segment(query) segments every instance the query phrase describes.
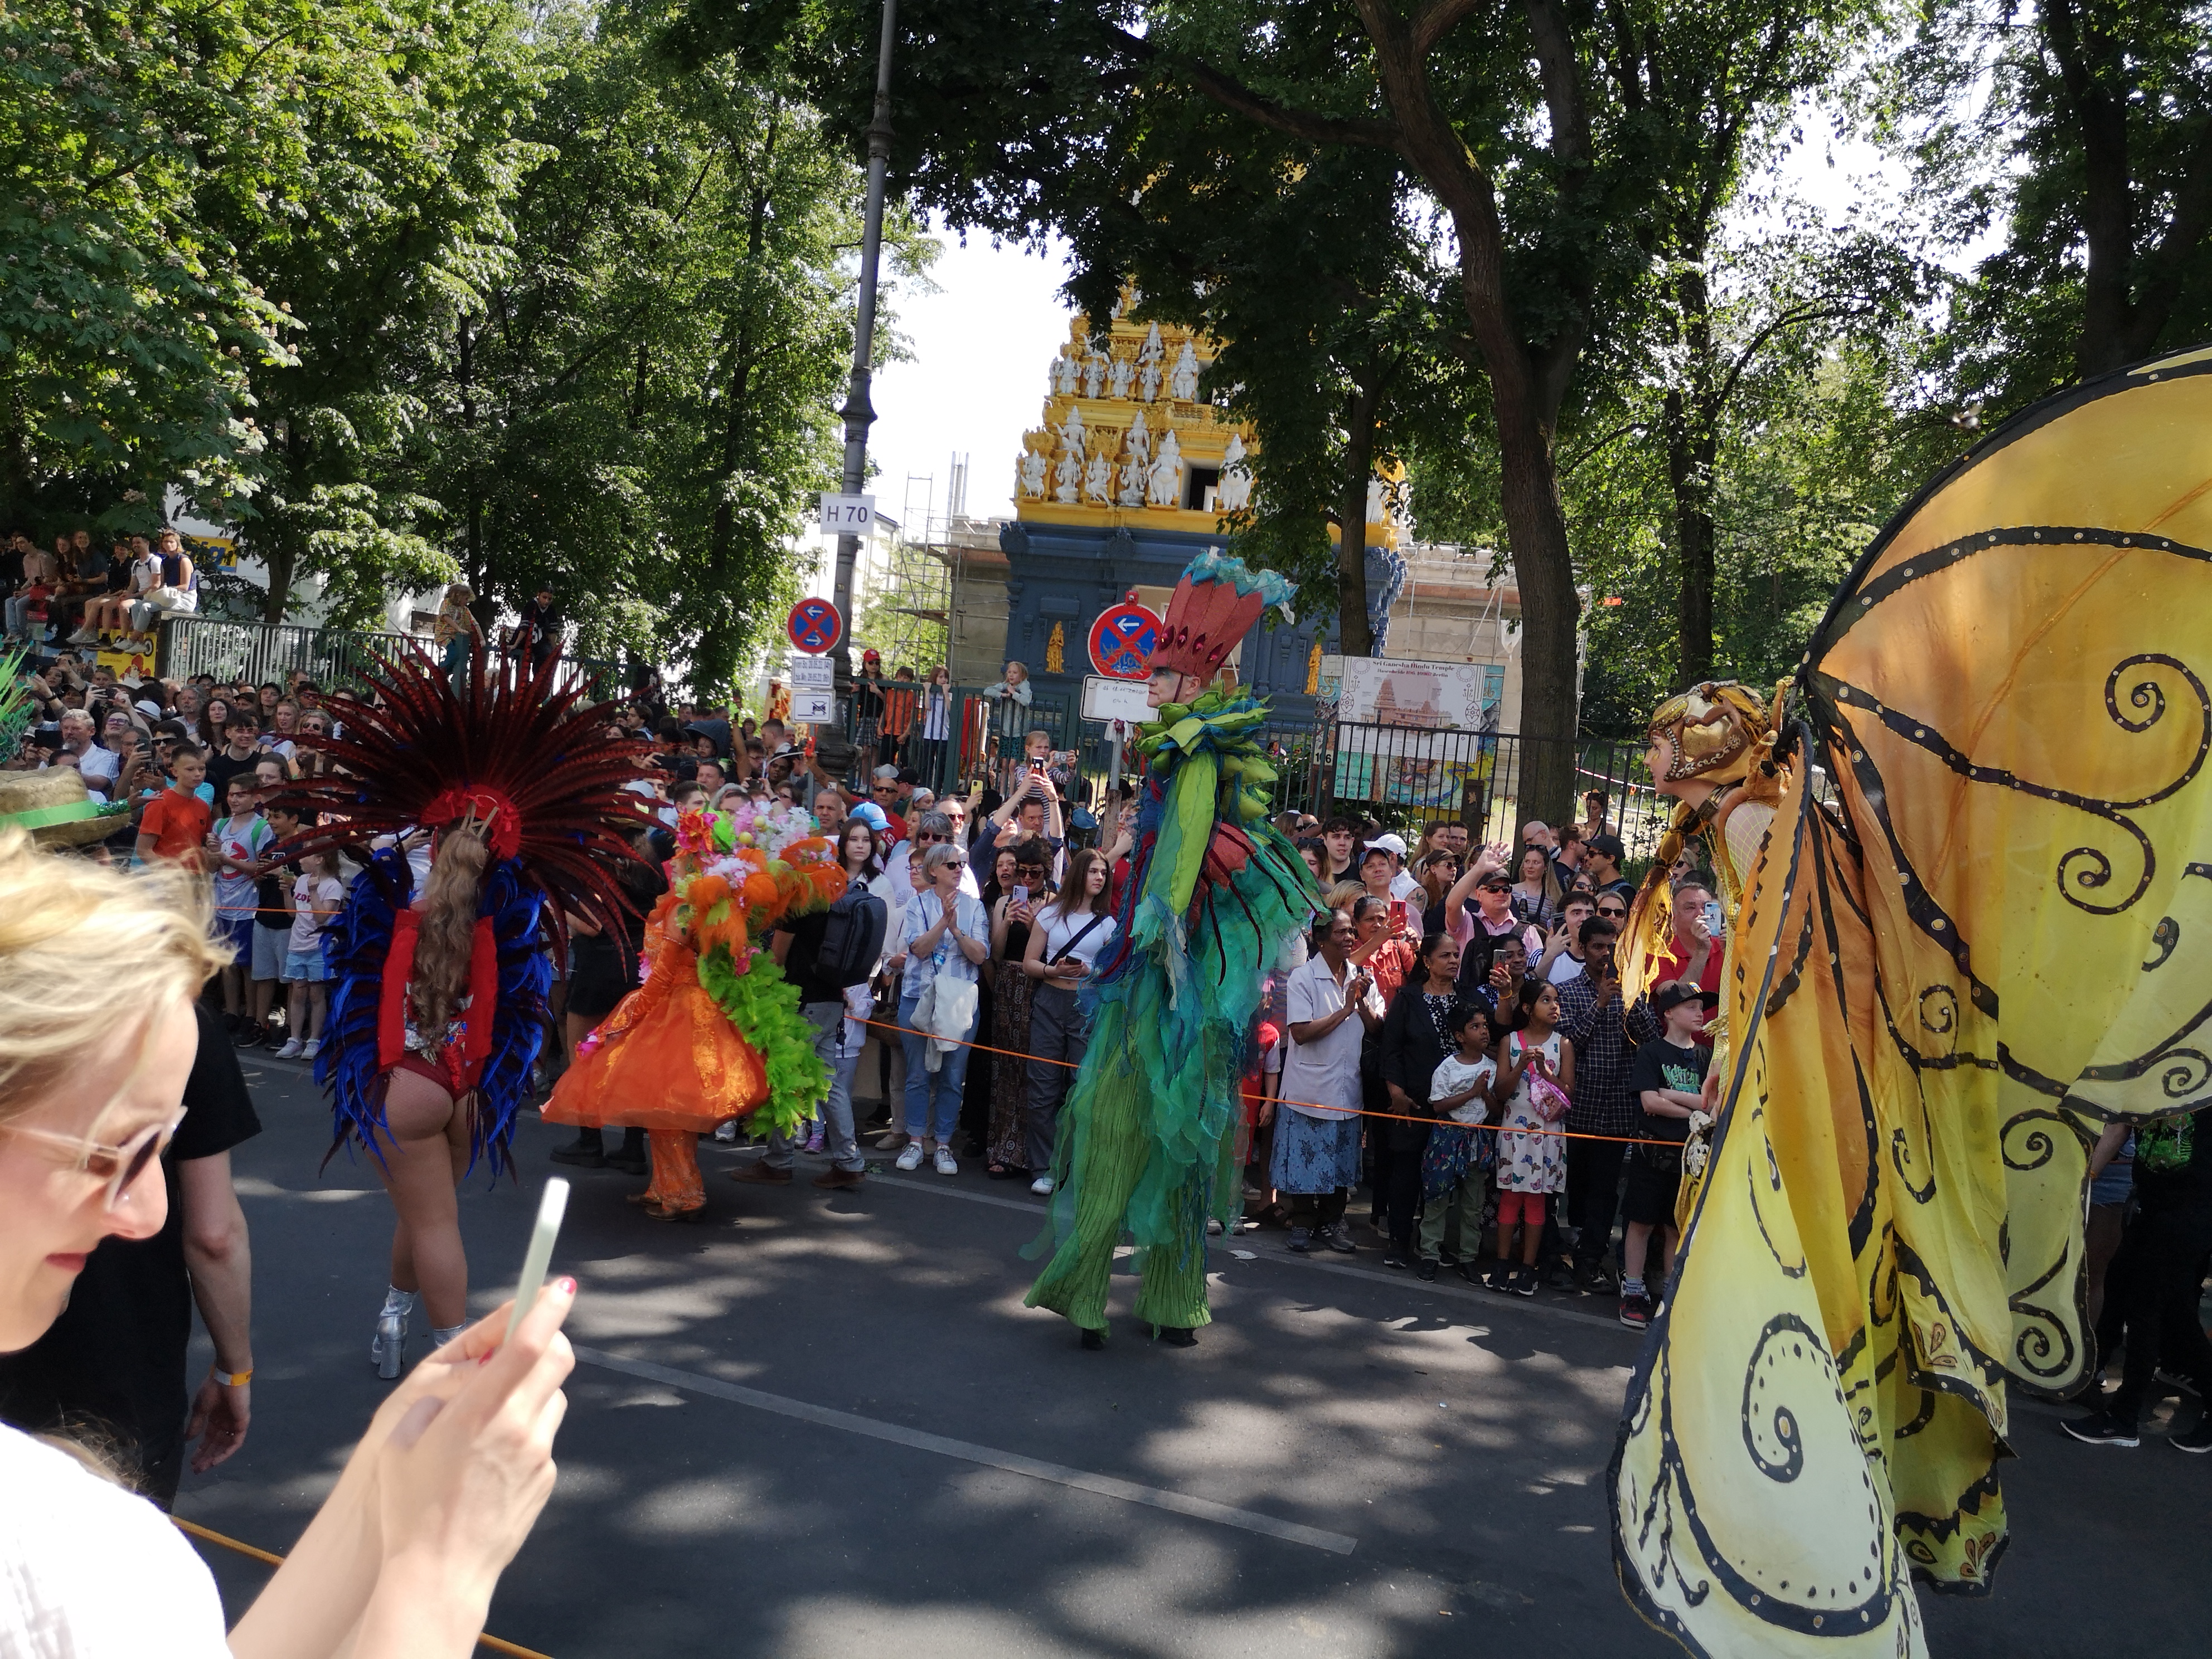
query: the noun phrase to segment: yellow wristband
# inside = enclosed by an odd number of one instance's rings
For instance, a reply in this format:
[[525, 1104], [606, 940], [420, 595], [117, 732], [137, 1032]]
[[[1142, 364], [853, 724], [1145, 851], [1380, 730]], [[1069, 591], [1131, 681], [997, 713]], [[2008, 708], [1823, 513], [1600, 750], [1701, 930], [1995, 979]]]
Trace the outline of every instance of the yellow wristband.
[[211, 1368], [211, 1378], [223, 1386], [230, 1388], [242, 1388], [249, 1383], [253, 1374], [251, 1368], [237, 1373], [227, 1373], [216, 1368]]

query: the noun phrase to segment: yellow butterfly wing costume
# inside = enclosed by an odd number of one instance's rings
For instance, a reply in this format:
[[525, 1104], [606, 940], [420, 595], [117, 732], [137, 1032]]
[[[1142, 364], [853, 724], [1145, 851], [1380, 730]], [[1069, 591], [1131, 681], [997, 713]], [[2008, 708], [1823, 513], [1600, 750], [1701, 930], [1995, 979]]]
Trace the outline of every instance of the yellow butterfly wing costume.
[[2122, 370], [2024, 411], [1939, 478], [1888, 527], [1845, 585], [1778, 710], [1774, 816], [1744, 871], [1727, 946], [1723, 1113], [1668, 1296], [1631, 1384], [1611, 1474], [1617, 1569], [1638, 1610], [1705, 1655], [1891, 1655], [1925, 1651], [1911, 1585], [1984, 1593], [2007, 1536], [1998, 1465], [2008, 1455], [2008, 1384], [2060, 1394], [2086, 1376], [2081, 1236], [2088, 1151], [2106, 1120], [2194, 1109], [2212, 1093], [2212, 349]]

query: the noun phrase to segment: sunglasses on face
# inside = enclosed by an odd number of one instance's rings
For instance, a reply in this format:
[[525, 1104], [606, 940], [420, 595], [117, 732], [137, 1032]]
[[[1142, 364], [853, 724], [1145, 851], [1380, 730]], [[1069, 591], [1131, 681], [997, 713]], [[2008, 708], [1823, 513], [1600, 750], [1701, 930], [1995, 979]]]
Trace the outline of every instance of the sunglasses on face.
[[947, 840], [949, 837], [939, 835], [935, 832], [919, 831], [913, 836], [917, 844], [927, 846]]
[[1597, 912], [1599, 915], [1612, 919], [1624, 919], [1628, 912], [1624, 908], [1614, 907], [1599, 907]]
[[106, 1183], [105, 1205], [110, 1212], [120, 1206], [130, 1194], [134, 1184], [168, 1145], [185, 1113], [180, 1110], [167, 1120], [148, 1126], [120, 1146], [110, 1146], [85, 1138], [21, 1126], [8, 1126], [4, 1131], [66, 1152], [76, 1170]]

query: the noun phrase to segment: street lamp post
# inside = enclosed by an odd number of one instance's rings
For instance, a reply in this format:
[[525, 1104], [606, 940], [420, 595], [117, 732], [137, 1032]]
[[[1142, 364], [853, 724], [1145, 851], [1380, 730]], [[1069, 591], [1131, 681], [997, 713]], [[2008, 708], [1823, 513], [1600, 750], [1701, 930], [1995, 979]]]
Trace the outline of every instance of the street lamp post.
[[[885, 179], [890, 148], [890, 88], [897, 0], [884, 0], [877, 77], [872, 119], [866, 131], [868, 150], [864, 230], [856, 325], [848, 395], [842, 412], [847, 428], [842, 491], [848, 495], [860, 494], [865, 484], [867, 438], [875, 414], [871, 400], [872, 359]], [[837, 696], [842, 699], [850, 696], [854, 588], [860, 541], [857, 533], [839, 534], [833, 598], [844, 626], [833, 655]]]

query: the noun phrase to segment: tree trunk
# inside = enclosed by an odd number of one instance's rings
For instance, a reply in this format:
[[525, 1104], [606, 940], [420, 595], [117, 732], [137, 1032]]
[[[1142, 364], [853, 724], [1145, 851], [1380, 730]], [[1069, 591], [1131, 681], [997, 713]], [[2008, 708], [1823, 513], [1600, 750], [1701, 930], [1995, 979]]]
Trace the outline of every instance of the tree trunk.
[[[1376, 0], [1358, 0], [1385, 95], [1400, 124], [1396, 146], [1450, 216], [1457, 244], [1462, 303], [1491, 386], [1499, 441], [1502, 511], [1522, 608], [1522, 751], [1517, 805], [1522, 817], [1554, 821], [1569, 816], [1576, 781], [1575, 741], [1578, 728], [1578, 599], [1553, 448], [1557, 414], [1588, 330], [1586, 313], [1573, 294], [1551, 337], [1533, 349], [1520, 337], [1504, 279], [1504, 234], [1493, 183], [1480, 167], [1428, 81], [1421, 38], [1400, 14]], [[1589, 129], [1565, 26], [1553, 7], [1530, 0], [1531, 23], [1544, 64], [1552, 148], [1565, 190], [1588, 162]]]
[[1712, 678], [1716, 532], [1712, 500], [1720, 412], [1714, 391], [1716, 368], [1708, 288], [1700, 264], [1704, 248], [1698, 245], [1686, 256], [1676, 287], [1678, 313], [1677, 342], [1682, 349], [1683, 380], [1668, 391], [1662, 405], [1669, 485], [1674, 502], [1678, 580], [1678, 665], [1674, 684], [1677, 690]]
[[1347, 438], [1338, 508], [1338, 555], [1336, 563], [1339, 604], [1339, 650], [1345, 657], [1369, 657], [1374, 653], [1374, 637], [1369, 614], [1365, 564], [1365, 510], [1369, 482], [1372, 477], [1376, 412], [1380, 401], [1382, 376], [1371, 374], [1364, 382], [1358, 381], [1346, 416]]

